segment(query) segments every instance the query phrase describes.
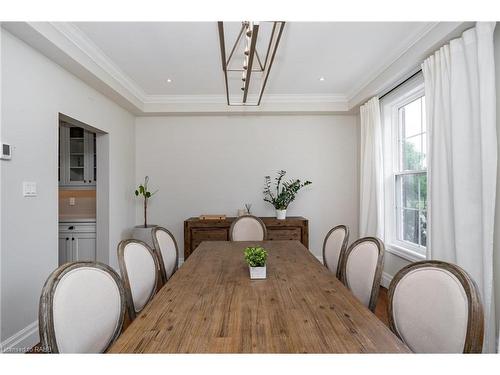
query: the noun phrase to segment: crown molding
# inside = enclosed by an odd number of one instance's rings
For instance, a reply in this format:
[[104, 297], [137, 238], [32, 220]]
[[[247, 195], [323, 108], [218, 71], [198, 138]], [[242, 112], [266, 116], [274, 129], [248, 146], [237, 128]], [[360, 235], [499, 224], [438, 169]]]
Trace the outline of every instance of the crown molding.
[[[265, 102], [273, 104], [276, 103], [288, 103], [292, 104], [309, 103], [320, 103], [343, 104], [347, 106], [348, 101], [346, 96], [341, 94], [326, 95], [324, 94], [264, 94]], [[226, 104], [227, 100], [225, 95], [146, 95], [144, 101], [145, 104], [186, 104], [190, 103], [203, 104]], [[257, 95], [248, 95], [248, 101], [250, 102], [257, 101]]]
[[414, 39], [410, 45], [394, 58], [385, 64], [384, 67], [375, 73], [361, 86], [347, 95], [349, 104], [348, 106], [350, 111], [357, 111], [359, 106], [371, 97], [379, 95], [400, 83], [409, 76], [418, 71], [422, 62], [439, 48], [454, 38], [460, 36], [462, 32], [469, 28], [474, 26], [475, 22], [438, 22], [432, 24], [416, 37]]
[[427, 26], [420, 31], [421, 32], [416, 33], [408, 38], [406, 47], [394, 54], [393, 57], [388, 59], [385, 63], [368, 73], [365, 78], [361, 80], [361, 82], [348, 92], [346, 95], [349, 101], [350, 101], [368, 85], [379, 76], [392, 65], [400, 58], [406, 53], [414, 47], [416, 43], [427, 35], [433, 29], [440, 23], [436, 22], [430, 22]]
[[371, 96], [377, 95], [419, 67], [423, 59], [448, 40], [458, 35], [474, 23], [467, 22], [433, 22], [419, 32], [409, 37], [407, 46], [401, 51], [395, 53], [380, 67], [367, 74], [355, 88], [346, 94], [265, 94], [261, 106], [227, 106], [225, 95], [149, 95], [132, 79], [123, 71], [75, 25], [65, 22], [3, 22], [1, 26], [10, 32], [124, 108], [137, 115], [153, 115], [183, 113], [277, 113], [285, 112], [294, 113], [355, 113], [359, 105]]
[[135, 96], [143, 102], [146, 96], [146, 94], [140, 86], [114, 63], [107, 55], [76, 26], [67, 22], [48, 22], [52, 26], [62, 34], [93, 61], [97, 65], [114, 79], [120, 83]]

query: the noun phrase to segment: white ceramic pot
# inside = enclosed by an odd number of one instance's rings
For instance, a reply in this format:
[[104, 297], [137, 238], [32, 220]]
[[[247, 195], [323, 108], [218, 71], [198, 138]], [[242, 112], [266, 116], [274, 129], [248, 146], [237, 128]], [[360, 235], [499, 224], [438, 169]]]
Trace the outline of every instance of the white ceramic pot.
[[266, 279], [266, 266], [260, 267], [253, 267], [249, 266], [250, 274], [250, 278], [253, 279]]
[[286, 219], [286, 209], [284, 210], [280, 210], [276, 209], [276, 218], [280, 220], [282, 220]]
[[133, 228], [132, 233], [132, 238], [135, 239], [140, 240], [144, 242], [149, 246], [153, 249], [154, 247], [152, 236], [152, 229], [158, 225], [149, 225], [145, 228], [144, 225], [138, 225]]

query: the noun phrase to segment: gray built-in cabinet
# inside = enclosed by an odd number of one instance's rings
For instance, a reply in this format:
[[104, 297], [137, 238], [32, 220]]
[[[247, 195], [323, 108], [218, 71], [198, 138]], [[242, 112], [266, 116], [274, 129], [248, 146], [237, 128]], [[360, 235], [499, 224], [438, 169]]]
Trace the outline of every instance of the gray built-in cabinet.
[[59, 186], [68, 188], [89, 189], [95, 189], [97, 176], [96, 169], [96, 138], [95, 133], [90, 132], [80, 127], [66, 125], [65, 123], [61, 123], [59, 130]]
[[80, 261], [96, 261], [96, 226], [95, 222], [65, 222], [59, 224], [59, 265], [69, 262]]

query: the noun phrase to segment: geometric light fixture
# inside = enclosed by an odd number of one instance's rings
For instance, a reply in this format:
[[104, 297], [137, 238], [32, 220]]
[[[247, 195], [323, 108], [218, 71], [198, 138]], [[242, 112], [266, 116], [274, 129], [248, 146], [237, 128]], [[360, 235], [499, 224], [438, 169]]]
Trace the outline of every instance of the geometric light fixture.
[[[226, 42], [224, 26], [224, 22], [218, 22], [219, 39], [220, 43], [222, 65], [225, 81], [227, 104], [231, 106], [256, 106], [260, 105], [262, 97], [276, 53], [285, 24], [283, 21], [257, 22], [243, 21], [230, 50], [226, 50]], [[262, 24], [268, 24], [267, 33], [264, 31], [259, 33]]]

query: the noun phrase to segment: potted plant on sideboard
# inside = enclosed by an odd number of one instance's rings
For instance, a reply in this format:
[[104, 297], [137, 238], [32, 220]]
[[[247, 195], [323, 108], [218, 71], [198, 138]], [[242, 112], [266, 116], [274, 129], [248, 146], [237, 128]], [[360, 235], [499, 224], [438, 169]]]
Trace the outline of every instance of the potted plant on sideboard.
[[249, 247], [245, 248], [244, 253], [245, 260], [249, 267], [250, 277], [252, 279], [266, 279], [266, 269], [267, 251], [263, 248], [259, 246], [255, 247]]
[[148, 200], [158, 191], [152, 192], [149, 191], [148, 188], [149, 177], [147, 175], [144, 180], [144, 183], [139, 185], [135, 192], [135, 196], [140, 196], [143, 200], [144, 220], [144, 224], [135, 226], [133, 229], [132, 236], [135, 239], [140, 240], [146, 243], [151, 247], [153, 247], [152, 236], [151, 232], [152, 228], [156, 227], [158, 225], [152, 225], [147, 223], [147, 216]]
[[286, 218], [286, 211], [289, 205], [296, 197], [300, 189], [312, 183], [311, 181], [302, 182], [298, 179], [281, 182], [286, 174], [286, 170], [279, 171], [275, 180], [276, 181], [275, 196], [272, 191], [271, 180], [270, 176], [265, 176], [264, 201], [271, 203], [275, 207], [276, 213], [276, 218], [283, 220]]

